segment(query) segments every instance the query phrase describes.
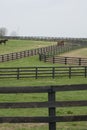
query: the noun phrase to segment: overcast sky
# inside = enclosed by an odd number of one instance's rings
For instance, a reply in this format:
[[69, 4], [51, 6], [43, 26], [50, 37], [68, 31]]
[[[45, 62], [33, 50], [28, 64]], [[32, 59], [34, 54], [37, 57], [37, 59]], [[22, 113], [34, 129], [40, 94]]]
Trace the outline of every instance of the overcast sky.
[[87, 39], [87, 0], [0, 0], [0, 27], [6, 27], [8, 30], [8, 35], [12, 34], [12, 32], [16, 31], [18, 35], [29, 36], [40, 36], [67, 37], [86, 37]]

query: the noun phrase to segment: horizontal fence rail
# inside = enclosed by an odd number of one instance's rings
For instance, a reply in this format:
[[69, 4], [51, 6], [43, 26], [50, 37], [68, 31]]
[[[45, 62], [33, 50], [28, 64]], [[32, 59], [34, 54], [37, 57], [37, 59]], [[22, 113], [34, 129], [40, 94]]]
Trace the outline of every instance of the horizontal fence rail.
[[69, 78], [77, 76], [85, 77], [86, 79], [87, 75], [87, 66], [60, 66], [58, 67], [13, 67], [9, 68], [11, 67], [5, 68], [0, 68], [0, 79], [5, 78], [14, 78], [18, 79], [23, 78], [36, 78], [34, 79], [43, 78], [48, 78], [46, 77], [50, 78], [54, 78], [67, 77]]
[[57, 56], [55, 55], [50, 57], [50, 56], [43, 54], [39, 54], [39, 57], [40, 61], [49, 62], [54, 63], [63, 64], [68, 65], [66, 64], [71, 65], [76, 65], [83, 66], [87, 66], [87, 58], [75, 57], [71, 57]]
[[46, 54], [46, 53], [50, 55], [54, 55], [69, 51], [75, 49], [81, 48], [85, 46], [81, 46], [77, 45], [75, 46], [71, 45], [67, 45], [61, 46], [61, 47], [55, 44], [55, 45], [48, 46], [46, 47], [38, 48], [30, 50], [20, 51], [22, 52], [17, 52], [6, 54], [0, 55], [0, 63], [3, 62], [14, 60], [26, 57], [35, 56], [33, 55], [41, 54], [44, 53], [42, 54]]
[[0, 62], [4, 62], [12, 60], [14, 60], [22, 58], [36, 55], [40, 53], [52, 52], [56, 47], [58, 45], [54, 45], [50, 46], [39, 48], [34, 49], [30, 50], [26, 50], [24, 51], [11, 53], [2, 55], [0, 55]]
[[24, 117], [20, 116], [10, 117], [5, 116], [5, 117], [0, 116], [0, 123], [48, 123], [49, 125], [49, 130], [56, 130], [56, 122], [65, 122], [82, 121], [87, 121], [87, 115], [79, 114], [81, 115], [62, 116], [64, 115], [56, 116], [56, 108], [59, 107], [76, 107], [83, 106], [87, 107], [87, 102], [86, 100], [70, 101], [56, 101], [56, 92], [67, 91], [77, 91], [87, 90], [87, 84], [84, 85], [82, 84], [78, 85], [71, 85], [55, 86], [47, 86], [25, 87], [0, 87], [0, 94], [8, 94], [25, 93], [33, 93], [31, 94], [38, 93], [47, 93], [48, 95], [48, 101], [44, 102], [1, 102], [0, 105], [0, 109], [7, 109], [12, 108], [14, 112], [15, 107], [16, 108], [48, 108], [48, 116], [30, 117]]
[[[79, 48], [84, 48], [84, 46], [76, 44], [77, 45], [69, 44], [65, 44], [62, 46], [58, 46], [58, 45], [54, 47], [55, 48], [50, 51], [45, 52], [47, 53], [39, 53], [39, 58], [40, 60], [46, 57], [50, 57], [61, 54], [61, 53], [68, 52], [72, 50], [81, 49]], [[45, 59], [44, 60], [45, 62]]]

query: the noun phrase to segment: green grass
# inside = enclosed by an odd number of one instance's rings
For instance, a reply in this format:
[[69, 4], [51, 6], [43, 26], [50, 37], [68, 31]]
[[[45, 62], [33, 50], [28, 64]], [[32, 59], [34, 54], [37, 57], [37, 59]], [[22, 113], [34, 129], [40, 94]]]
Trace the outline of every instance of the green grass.
[[81, 48], [81, 49], [70, 51], [71, 52], [61, 54], [61, 56], [74, 57], [78, 57], [87, 58], [87, 48]]
[[[57, 79], [58, 78], [54, 79], [49, 78], [47, 79], [26, 79], [14, 80], [16, 79], [8, 80], [0, 80], [0, 86], [11, 86], [9, 87], [18, 86], [36, 86], [57, 85], [74, 84], [81, 84], [79, 83], [87, 84], [87, 79], [83, 78], [80, 78], [76, 77], [78, 78], [67, 79], [69, 78]], [[1, 96], [0, 94], [0, 102], [16, 102], [39, 101], [47, 101], [47, 94], [9, 94], [11, 95], [5, 94], [7, 95], [2, 94]], [[0, 116], [47, 116], [48, 114], [48, 110], [44, 108], [45, 109], [6, 109], [0, 109]], [[13, 129], [12, 130], [47, 130], [48, 130], [48, 125], [44, 124], [15, 124], [17, 125], [11, 124], [3, 124], [1, 125], [0, 126], [0, 130], [6, 130], [7, 127], [9, 130]], [[56, 94], [56, 100], [87, 100], [87, 91], [78, 91], [74, 92], [70, 91], [72, 92], [60, 92]], [[76, 122], [72, 123], [57, 123], [57, 130], [78, 130], [76, 129], [82, 130], [86, 130], [87, 126], [87, 123], [85, 122]], [[57, 108], [56, 111], [56, 115], [67, 115], [76, 114], [74, 115], [83, 114], [87, 114], [87, 107], [81, 107], [73, 108], [75, 107], [71, 107], [69, 108]]]
[[[54, 79], [50, 78], [40, 78], [36, 79], [34, 78], [30, 79], [32, 78], [28, 79], [20, 79], [18, 80], [9, 78], [11, 79], [7, 80], [9, 79], [0, 79], [0, 86], [37, 86], [44, 85], [42, 86], [47, 85], [57, 85], [61, 84], [59, 85], [64, 84], [87, 84], [87, 79], [83, 77], [73, 77], [70, 79], [67, 77], [63, 78], [59, 77]], [[35, 56], [31, 57], [23, 58], [21, 59], [12, 61], [1, 63], [0, 62], [0, 67], [26, 67], [24, 66], [29, 67], [33, 66], [31, 67], [38, 66], [36, 67], [41, 66], [51, 66], [49, 67], [56, 66], [56, 67], [61, 65], [57, 64], [49, 63], [44, 63], [43, 61], [39, 61], [38, 56]]]
[[53, 66], [53, 64], [52, 63], [48, 63], [40, 62], [39, 60], [39, 56], [30, 56], [32, 57], [28, 57], [16, 60], [12, 61], [4, 62], [5, 63], [0, 63], [0, 67], [23, 67], [28, 66], [26, 67], [31, 66]]
[[43, 46], [48, 46], [56, 44], [56, 42], [50, 42], [46, 41], [48, 42], [44, 41], [39, 41], [25, 40], [8, 40], [7, 44], [5, 45], [0, 45], [0, 54], [6, 54], [16, 52], [27, 50], [38, 48], [45, 47]]
[[[35, 56], [27, 57], [24, 58], [11, 61], [5, 62], [0, 63], [0, 67], [30, 67], [43, 66], [59, 66], [62, 64], [54, 64], [49, 62], [39, 61], [39, 55]], [[64, 66], [63, 64], [62, 66]]]
[[[57, 85], [61, 84], [59, 85], [64, 84], [85, 84], [87, 83], [87, 79], [83, 77], [73, 77], [70, 79], [67, 77], [63, 78], [59, 77], [54, 79], [50, 78], [43, 78], [33, 79], [35, 78], [31, 79], [18, 79], [20, 80], [12, 79], [0, 79], [0, 86], [37, 86], [44, 85], [42, 86], [47, 85]], [[32, 57], [24, 58], [17, 60], [7, 62], [1, 63], [0, 62], [0, 67], [23, 67], [27, 66], [27, 67], [31, 66], [29, 67], [33, 66], [31, 67], [36, 66], [52, 66], [50, 67], [55, 66], [60, 66], [59, 64], [47, 63], [42, 62], [44, 61], [39, 61], [38, 56], [34, 56]]]
[[[47, 101], [47, 94], [10, 94], [8, 97], [8, 94], [2, 94], [0, 97], [0, 102], [21, 102], [24, 101], [22, 102], [32, 101], [30, 102], [35, 101]], [[0, 109], [0, 116], [47, 116], [48, 114], [48, 110], [44, 108], [45, 109], [41, 108], [43, 109], [39, 109], [33, 108], [35, 109]], [[72, 91], [68, 92], [57, 92], [56, 96], [56, 100], [60, 101], [63, 100], [87, 100], [87, 91], [77, 91], [73, 92]], [[28, 124], [18, 124], [20, 125], [16, 124], [17, 125], [11, 124], [0, 124], [0, 130], [6, 130], [7, 127], [9, 130], [13, 128], [13, 130], [24, 130], [22, 129], [29, 130], [27, 129], [32, 130], [39, 130], [37, 129], [44, 130], [48, 130], [48, 126], [45, 124], [36, 124], [32, 125]], [[57, 108], [56, 111], [56, 115], [68, 115], [66, 114], [70, 115], [75, 114], [73, 115], [83, 114], [87, 114], [87, 107], [72, 107], [68, 108]], [[79, 128], [80, 130], [84, 130], [84, 129], [86, 130], [87, 126], [87, 123], [85, 122], [80, 122], [82, 123], [78, 122], [79, 123], [75, 122], [73, 123], [57, 123], [57, 129], [60, 130], [75, 130]]]
[[[11, 86], [9, 87], [18, 86], [46, 86], [55, 85], [80, 84], [87, 84], [87, 79], [83, 77], [73, 77], [70, 79], [66, 77], [64, 78], [59, 77], [61, 78], [54, 78], [56, 79], [49, 78], [31, 79], [18, 79], [20, 80], [14, 79], [0, 79], [0, 87], [4, 87]], [[0, 97], [0, 102], [16, 102], [39, 101], [47, 101], [47, 94], [9, 94], [11, 95], [5, 94], [1, 94]], [[29, 57], [16, 60], [2, 63], [0, 63], [0, 67], [17, 67], [34, 66], [59, 66], [59, 64], [46, 63], [38, 61], [38, 56], [33, 56], [35, 57]], [[0, 116], [39, 116], [39, 115], [46, 116], [48, 115], [48, 111], [45, 107], [44, 109], [4, 109], [0, 109]], [[48, 130], [48, 125], [46, 124], [0, 124], [0, 130]], [[56, 100], [60, 101], [63, 100], [87, 100], [87, 91], [78, 91], [74, 92], [70, 91], [72, 92], [58, 92], [56, 95]], [[57, 123], [57, 130], [87, 130], [87, 123], [85, 122], [73, 122], [69, 123]], [[73, 108], [75, 107], [71, 107], [69, 108], [57, 108], [56, 111], [56, 115], [62, 115], [83, 114], [87, 114], [87, 107], [81, 107]], [[6, 46], [8, 46], [5, 51], [5, 46], [2, 47], [4, 48], [4, 52], [1, 48], [2, 46], [0, 46], [0, 48], [2, 52], [0, 53], [7, 53], [13, 51], [16, 51], [20, 49], [20, 52], [23, 48], [24, 50], [24, 45], [28, 46], [28, 40], [27, 42], [26, 40], [25, 43], [20, 43], [24, 41], [18, 40], [20, 41], [9, 41], [9, 42]], [[35, 45], [40, 41], [36, 42], [34, 40], [34, 42], [30, 45], [35, 48], [34, 43], [35, 42]], [[47, 44], [47, 42], [44, 43]], [[30, 44], [30, 40], [29, 42]], [[33, 43], [33, 46], [32, 45]], [[8, 48], [10, 49], [7, 49]], [[12, 49], [13, 47], [13, 50]], [[25, 49], [26, 51], [26, 48]]]
[[40, 78], [36, 79], [32, 78], [28, 79], [23, 78], [25, 79], [18, 79], [20, 80], [14, 79], [0, 79], [0, 86], [4, 86], [2, 87], [7, 86], [12, 86], [10, 87], [15, 86], [39, 86], [54, 85], [65, 85], [70, 84], [68, 85], [73, 84], [87, 84], [87, 79], [83, 77], [72, 77], [71, 79], [67, 78], [54, 78], [56, 79], [48, 78], [44, 78], [40, 79], [42, 78], [38, 79]]
[[[16, 125], [11, 124], [7, 124], [3, 125], [7, 127], [4, 128], [2, 123], [2, 126], [0, 126], [0, 130], [48, 130], [48, 126], [49, 125], [45, 124], [40, 123], [42, 124], [37, 125], [39, 124], [14, 124]], [[85, 126], [84, 127], [84, 123], [79, 122], [79, 123], [57, 123], [57, 130], [87, 130], [87, 125]], [[72, 127], [70, 127], [71, 125], [72, 124]], [[78, 126], [76, 125], [78, 124]]]

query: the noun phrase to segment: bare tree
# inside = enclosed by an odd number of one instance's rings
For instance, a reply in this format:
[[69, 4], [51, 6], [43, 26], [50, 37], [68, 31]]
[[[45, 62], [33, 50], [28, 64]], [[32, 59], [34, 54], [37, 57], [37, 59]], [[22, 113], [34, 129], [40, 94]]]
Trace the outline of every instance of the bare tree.
[[7, 29], [5, 27], [1, 27], [0, 30], [0, 37], [6, 36], [7, 32]]

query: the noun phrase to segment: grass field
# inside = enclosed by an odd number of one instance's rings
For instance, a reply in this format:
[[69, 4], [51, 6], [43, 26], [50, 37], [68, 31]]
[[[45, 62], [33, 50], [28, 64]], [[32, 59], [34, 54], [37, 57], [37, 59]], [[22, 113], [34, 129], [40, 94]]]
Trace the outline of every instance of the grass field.
[[38, 41], [26, 40], [8, 40], [7, 44], [5, 45], [0, 45], [0, 54], [8, 54], [9, 53], [22, 51], [27, 50], [38, 48], [45, 47], [43, 46], [48, 46], [56, 44], [56, 42], [50, 42], [46, 41], [48, 42], [44, 41], [46, 42], [42, 41]]
[[80, 57], [87, 58], [87, 48], [83, 48], [81, 49], [75, 50], [70, 52], [61, 54], [61, 56], [74, 57]]
[[[9, 86], [11, 87], [16, 86], [46, 86], [55, 85], [80, 84], [87, 84], [87, 79], [82, 77], [74, 77], [70, 79], [65, 77], [66, 78], [59, 78], [51, 79], [53, 78], [35, 79], [18, 79], [20, 80], [12, 79], [0, 79], [0, 87], [4, 87]], [[7, 95], [1, 94], [0, 97], [0, 102], [14, 102], [25, 101], [23, 102], [32, 101], [47, 101], [47, 94], [10, 94], [9, 97], [7, 93]], [[1, 63], [0, 62], [0, 67], [13, 67], [34, 66], [59, 66], [59, 64], [46, 63], [38, 61], [38, 56], [34, 56], [34, 57], [25, 58], [17, 60]], [[47, 116], [48, 114], [48, 110], [46, 109], [8, 109], [0, 109], [0, 116], [38, 116]], [[48, 130], [48, 125], [46, 124], [0, 124], [0, 130]], [[56, 100], [87, 100], [87, 91], [82, 91], [84, 92], [78, 91], [74, 92], [70, 91], [72, 92], [61, 92], [57, 93], [56, 98]], [[87, 122], [75, 122], [73, 123], [57, 123], [57, 130], [87, 130]], [[71, 107], [69, 108], [57, 108], [56, 111], [56, 115], [65, 115], [70, 114], [68, 115], [77, 114], [87, 114], [87, 107], [81, 107], [73, 108], [75, 107]], [[9, 45], [11, 44], [13, 43], [9, 43]], [[21, 44], [20, 47], [18, 48], [21, 48]], [[10, 50], [12, 48], [11, 46]], [[81, 49], [80, 52], [81, 54]], [[11, 42], [10, 40], [9, 42]], [[19, 52], [19, 49], [18, 50]]]

